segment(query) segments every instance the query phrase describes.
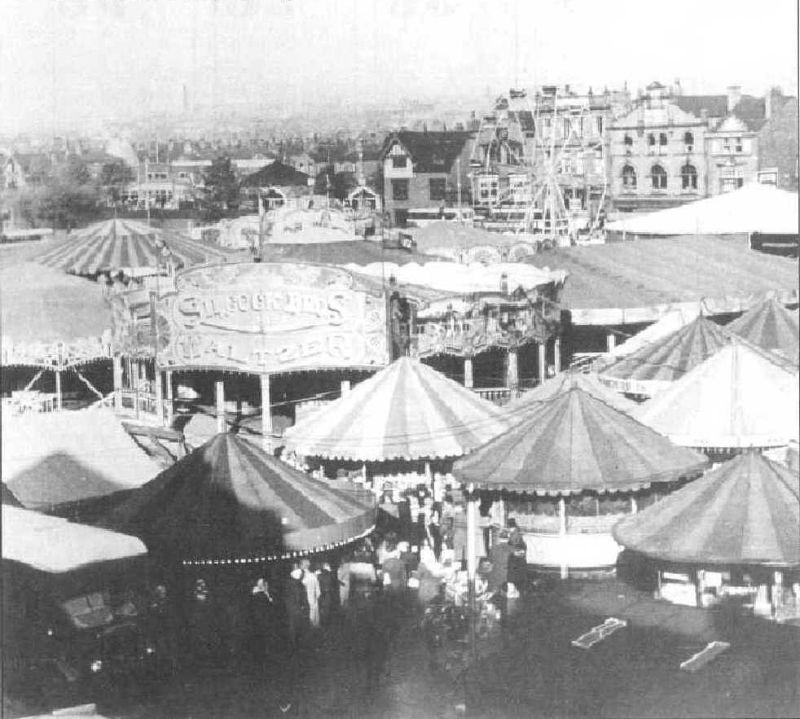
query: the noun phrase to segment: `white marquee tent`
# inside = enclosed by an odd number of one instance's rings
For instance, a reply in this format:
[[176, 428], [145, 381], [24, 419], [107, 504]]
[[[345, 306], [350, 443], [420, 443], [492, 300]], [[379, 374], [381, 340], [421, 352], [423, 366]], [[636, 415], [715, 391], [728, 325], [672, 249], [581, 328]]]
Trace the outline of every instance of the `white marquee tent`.
[[738, 190], [645, 215], [638, 215], [611, 223], [606, 226], [606, 231], [623, 233], [670, 236], [679, 235], [707, 235], [756, 233], [778, 235], [798, 235], [798, 194], [779, 189], [770, 185], [751, 183]]

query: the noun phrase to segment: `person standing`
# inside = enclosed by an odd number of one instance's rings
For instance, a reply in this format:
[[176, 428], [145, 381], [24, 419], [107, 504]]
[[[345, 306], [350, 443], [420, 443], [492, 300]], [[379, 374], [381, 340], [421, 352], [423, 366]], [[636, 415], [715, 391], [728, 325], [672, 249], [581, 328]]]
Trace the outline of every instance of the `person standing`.
[[338, 594], [335, 592], [334, 579], [329, 562], [324, 562], [317, 574], [319, 589], [320, 593], [319, 600], [319, 617], [321, 626], [325, 627], [329, 625], [331, 617]]
[[347, 609], [350, 596], [351, 566], [349, 557], [345, 557], [342, 561], [337, 569], [337, 575], [339, 591], [339, 604], [341, 609]]
[[276, 600], [271, 593], [266, 579], [260, 577], [251, 589], [250, 606], [251, 610], [250, 614], [252, 635], [252, 643], [251, 647], [253, 658], [257, 661], [266, 662], [275, 652], [275, 648], [278, 624]]
[[320, 588], [319, 582], [316, 575], [311, 569], [311, 564], [309, 559], [305, 558], [301, 560], [300, 567], [303, 573], [302, 577], [302, 581], [307, 593], [307, 601], [309, 608], [309, 618], [311, 626], [315, 628], [320, 627], [320, 614], [319, 610]]
[[284, 597], [290, 649], [293, 653], [302, 645], [306, 635], [310, 617], [307, 590], [302, 581], [303, 571], [296, 563], [291, 572]]

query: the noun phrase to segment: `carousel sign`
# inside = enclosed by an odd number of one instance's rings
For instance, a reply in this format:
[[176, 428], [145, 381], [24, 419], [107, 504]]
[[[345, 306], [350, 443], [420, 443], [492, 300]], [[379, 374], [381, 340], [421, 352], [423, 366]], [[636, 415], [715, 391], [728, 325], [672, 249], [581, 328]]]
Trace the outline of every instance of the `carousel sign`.
[[358, 287], [352, 275], [336, 268], [300, 264], [262, 263], [198, 268], [184, 272], [176, 278], [176, 292], [161, 298], [159, 308], [158, 364], [163, 368], [217, 368], [259, 373], [338, 367], [362, 367], [381, 366], [388, 363], [388, 353], [385, 298]]

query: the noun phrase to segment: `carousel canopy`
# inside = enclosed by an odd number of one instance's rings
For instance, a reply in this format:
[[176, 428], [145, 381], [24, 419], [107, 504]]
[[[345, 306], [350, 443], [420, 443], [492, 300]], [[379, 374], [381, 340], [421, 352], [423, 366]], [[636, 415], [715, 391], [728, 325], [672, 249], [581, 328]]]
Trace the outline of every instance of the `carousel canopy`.
[[604, 385], [595, 374], [576, 372], [562, 372], [508, 403], [504, 407], [505, 411], [514, 416], [533, 410], [541, 408], [541, 404], [557, 399], [574, 387], [578, 387], [586, 392], [618, 410], [629, 414], [639, 405]]
[[277, 558], [288, 552], [315, 552], [349, 542], [371, 531], [374, 526], [376, 509], [355, 486], [350, 489], [334, 488], [290, 467], [235, 435], [224, 432], [189, 454], [128, 497], [101, 519], [100, 524], [141, 537], [152, 551], [188, 561]]
[[725, 448], [781, 446], [798, 437], [798, 376], [795, 368], [780, 358], [735, 338], [732, 342], [640, 407], [635, 415], [639, 420], [683, 446]]
[[443, 458], [461, 456], [506, 429], [505, 412], [476, 394], [415, 359], [405, 357], [399, 359], [367, 380], [358, 384], [347, 394], [285, 431], [287, 447], [300, 455], [359, 461], [376, 461], [399, 459]]
[[3, 558], [21, 563], [38, 570], [55, 574], [67, 572], [95, 563], [124, 559], [145, 555], [148, 551], [139, 539], [107, 530], [74, 523], [61, 518], [48, 516], [36, 512], [4, 505], [2, 507], [2, 536]]
[[139, 486], [157, 474], [159, 468], [133, 441], [110, 410], [98, 408], [77, 411], [45, 413], [3, 418], [2, 445], [2, 479], [26, 508], [42, 508], [109, 494], [119, 490]]
[[453, 470], [457, 479], [481, 488], [554, 495], [572, 494], [585, 491], [612, 492], [637, 490], [656, 482], [670, 482], [697, 472], [707, 464], [707, 459], [689, 449], [674, 446], [669, 440], [578, 387], [573, 387], [560, 397], [545, 404], [541, 410], [524, 417], [510, 429], [456, 463]]
[[104, 297], [100, 287], [84, 279], [70, 277], [56, 270], [28, 262], [0, 268], [0, 315], [2, 322], [2, 365], [22, 365], [48, 367], [87, 361], [110, 356], [110, 346], [112, 322], [111, 309]]
[[641, 331], [614, 347], [603, 359], [609, 363], [630, 355], [644, 347], [660, 341], [694, 321], [701, 314], [698, 306], [687, 306], [670, 311], [658, 320]]
[[736, 565], [768, 565], [778, 567], [795, 567], [800, 565], [800, 498], [797, 473], [755, 452], [747, 452], [736, 457], [637, 514], [621, 520], [613, 529], [615, 539], [626, 547], [658, 559], [679, 563]]
[[85, 275], [144, 267], [166, 267], [170, 262], [177, 268], [201, 264], [225, 258], [227, 254], [218, 247], [192, 240], [177, 233], [164, 231], [136, 221], [114, 219], [93, 224], [71, 233], [68, 239], [32, 258], [37, 262], [72, 274]]
[[711, 320], [699, 317], [694, 321], [669, 335], [662, 340], [647, 345], [614, 363], [601, 371], [600, 378], [610, 386], [621, 391], [636, 394], [653, 395], [666, 387], [731, 342], [729, 334]]
[[791, 312], [774, 298], [769, 298], [746, 312], [738, 319], [727, 325], [727, 329], [760, 347], [780, 354], [797, 364], [800, 359], [800, 323], [797, 311]]

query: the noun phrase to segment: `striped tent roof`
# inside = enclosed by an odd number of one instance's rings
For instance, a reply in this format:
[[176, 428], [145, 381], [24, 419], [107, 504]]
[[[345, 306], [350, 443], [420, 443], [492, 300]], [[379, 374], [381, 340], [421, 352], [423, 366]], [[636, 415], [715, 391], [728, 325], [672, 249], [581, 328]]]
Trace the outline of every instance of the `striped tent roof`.
[[635, 416], [641, 421], [681, 445], [691, 447], [726, 448], [784, 446], [789, 440], [798, 438], [798, 374], [794, 367], [768, 352], [758, 349], [742, 340], [735, 340], [636, 410]]
[[797, 311], [792, 312], [774, 298], [770, 298], [753, 307], [725, 328], [764, 349], [779, 353], [796, 364], [800, 361], [800, 319]]
[[637, 514], [621, 520], [613, 529], [614, 538], [624, 546], [658, 559], [681, 563], [727, 565], [768, 565], [778, 567], [795, 567], [800, 565], [800, 496], [797, 473], [755, 452], [747, 452], [736, 457]]
[[192, 240], [177, 233], [157, 229], [140, 222], [121, 219], [114, 219], [96, 223], [71, 233], [68, 239], [32, 258], [37, 262], [72, 274], [87, 275], [133, 268], [166, 266], [170, 261], [178, 268], [200, 264], [224, 258], [227, 254], [217, 247]]
[[557, 399], [573, 387], [577, 387], [608, 404], [618, 410], [629, 414], [639, 405], [601, 383], [596, 374], [566, 371], [553, 377], [505, 405], [504, 409], [511, 416], [517, 416], [528, 411], [539, 409], [541, 404]]
[[100, 524], [141, 537], [155, 554], [188, 561], [280, 558], [284, 553], [321, 551], [353, 540], [371, 531], [375, 521], [374, 501], [356, 488], [335, 488], [289, 466], [235, 435], [224, 433], [216, 436], [130, 495], [103, 518]]
[[665, 388], [730, 342], [729, 334], [714, 322], [703, 317], [697, 319], [659, 341], [647, 345], [602, 370], [600, 377], [606, 384], [620, 391], [650, 396]]
[[579, 387], [573, 387], [556, 399], [543, 405], [542, 409], [523, 418], [506, 432], [455, 463], [453, 473], [462, 482], [475, 484], [479, 488], [554, 495], [572, 494], [586, 491], [611, 492], [636, 490], [656, 482], [669, 482], [696, 473], [707, 464], [707, 459], [693, 451], [676, 446], [667, 439]]
[[288, 447], [301, 455], [360, 461], [457, 457], [482, 444], [506, 429], [505, 413], [499, 408], [419, 361], [404, 356], [357, 386], [352, 391], [284, 432]]

